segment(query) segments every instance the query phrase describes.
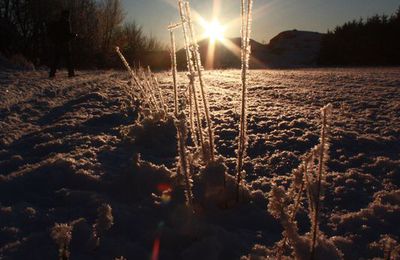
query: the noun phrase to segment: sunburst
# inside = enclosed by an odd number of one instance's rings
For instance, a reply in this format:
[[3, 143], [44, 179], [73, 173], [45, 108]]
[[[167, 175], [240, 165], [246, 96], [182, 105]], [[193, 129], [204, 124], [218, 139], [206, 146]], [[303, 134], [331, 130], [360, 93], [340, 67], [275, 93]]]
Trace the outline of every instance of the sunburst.
[[211, 43], [215, 43], [217, 40], [222, 42], [224, 39], [224, 35], [225, 29], [218, 20], [214, 20], [211, 22], [205, 22], [201, 23], [204, 29], [204, 34], [203, 38], [209, 38], [209, 39]]

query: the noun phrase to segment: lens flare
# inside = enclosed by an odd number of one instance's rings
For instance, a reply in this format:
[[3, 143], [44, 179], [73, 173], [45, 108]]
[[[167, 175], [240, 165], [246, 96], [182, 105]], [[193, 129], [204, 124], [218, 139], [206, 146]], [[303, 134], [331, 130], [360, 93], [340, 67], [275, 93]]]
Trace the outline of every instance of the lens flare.
[[157, 260], [159, 259], [160, 243], [160, 239], [158, 238], [156, 238], [153, 244], [152, 254], [151, 256], [151, 260]]

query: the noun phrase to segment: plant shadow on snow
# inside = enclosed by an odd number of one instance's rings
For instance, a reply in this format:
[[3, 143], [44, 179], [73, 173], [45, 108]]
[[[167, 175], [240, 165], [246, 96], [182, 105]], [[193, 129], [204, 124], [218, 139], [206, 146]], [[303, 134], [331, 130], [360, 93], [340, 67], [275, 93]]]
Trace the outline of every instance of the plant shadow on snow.
[[[3, 228], [0, 233], [1, 249], [1, 255], [6, 253], [13, 258], [25, 258], [28, 254], [30, 259], [46, 259], [57, 258], [57, 249], [48, 234], [47, 229], [56, 222], [68, 222], [82, 218], [84, 228], [92, 229], [91, 225], [96, 217], [96, 211], [101, 204], [109, 200], [107, 193], [108, 187], [101, 177], [92, 173], [98, 172], [105, 174], [112, 174], [107, 172], [107, 165], [103, 165], [96, 157], [104, 151], [111, 149], [110, 144], [119, 143], [120, 126], [131, 124], [139, 115], [135, 108], [127, 107], [118, 109], [118, 113], [110, 111], [101, 111], [113, 104], [118, 105], [122, 104], [120, 100], [101, 98], [102, 103], [94, 104], [94, 97], [100, 96], [90, 94], [77, 99], [49, 112], [51, 116], [44, 115], [35, 123], [39, 125], [46, 123], [45, 127], [22, 136], [16, 140], [2, 147], [0, 158], [1, 171], [0, 180], [0, 189], [1, 205], [0, 216]], [[92, 116], [84, 117], [77, 116], [88, 108], [94, 108], [90, 111]], [[93, 248], [89, 251], [87, 247], [83, 253], [91, 255]], [[128, 155], [121, 160], [127, 161]]]
[[[165, 138], [166, 131], [169, 139], [177, 134], [171, 118], [164, 120], [145, 119], [140, 123], [134, 125], [127, 129], [124, 143], [130, 144], [123, 149], [129, 149], [132, 155], [128, 166], [107, 180], [111, 197], [115, 200], [114, 204], [114, 216], [118, 220], [112, 230], [140, 248], [151, 248], [154, 239], [158, 239], [164, 250], [160, 251], [160, 257], [168, 259], [184, 258], [199, 259], [220, 257], [231, 258], [237, 258], [241, 256], [243, 251], [249, 251], [254, 243], [270, 244], [274, 237], [264, 235], [265, 229], [274, 234], [280, 233], [280, 228], [273, 224], [276, 221], [265, 213], [264, 208], [266, 201], [262, 194], [250, 194], [247, 188], [243, 191], [247, 197], [257, 198], [252, 204], [244, 203], [238, 207], [231, 207], [235, 197], [234, 189], [235, 185], [235, 179], [227, 174], [227, 170], [222, 161], [208, 168], [201, 169], [199, 174], [193, 176], [193, 189], [195, 215], [185, 205], [185, 189], [181, 175], [175, 173], [163, 166], [159, 166], [141, 158], [141, 151], [145, 155], [151, 145], [154, 149], [161, 145], [159, 152], [152, 152], [150, 159], [172, 157], [176, 162], [176, 139], [170, 140]], [[125, 257], [145, 257], [144, 252], [128, 250], [126, 247], [123, 252]], [[222, 179], [226, 175], [229, 192], [225, 194]], [[147, 140], [151, 137], [148, 144], [143, 144], [143, 140]], [[113, 153], [120, 153], [116, 149]]]

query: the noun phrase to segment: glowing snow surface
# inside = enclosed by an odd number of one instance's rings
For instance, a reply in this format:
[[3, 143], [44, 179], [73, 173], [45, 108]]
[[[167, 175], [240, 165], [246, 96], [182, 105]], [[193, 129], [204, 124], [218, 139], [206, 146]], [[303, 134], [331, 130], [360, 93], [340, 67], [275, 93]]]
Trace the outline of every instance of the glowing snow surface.
[[[335, 236], [336, 245], [348, 259], [383, 257], [383, 251], [379, 247], [380, 236], [386, 234], [400, 236], [397, 222], [400, 218], [400, 68], [369, 69], [314, 69], [250, 71], [248, 87], [248, 122], [249, 144], [244, 167], [251, 192], [260, 198], [252, 204], [202, 215], [201, 219], [190, 217], [180, 204], [172, 205], [169, 199], [163, 199], [160, 205], [154, 205], [152, 193], [160, 194], [171, 188], [170, 177], [175, 171], [176, 141], [173, 123], [132, 126], [138, 114], [128, 96], [126, 72], [81, 72], [79, 77], [71, 79], [62, 74], [55, 80], [47, 80], [45, 72], [1, 72], [0, 81], [0, 258], [56, 259], [58, 253], [56, 244], [49, 238], [49, 230], [56, 223], [74, 223], [70, 247], [71, 258], [103, 257], [109, 259], [123, 255], [129, 259], [148, 259], [157, 241], [160, 259], [234, 259], [249, 255], [256, 243], [260, 252], [271, 246], [281, 238], [281, 226], [267, 213], [266, 196], [272, 181], [282, 184], [287, 183], [291, 170], [297, 167], [301, 155], [318, 143], [320, 122], [319, 109], [327, 103], [334, 104], [329, 167], [321, 225], [321, 229], [331, 237]], [[240, 103], [240, 70], [204, 72], [214, 128], [217, 153], [224, 157], [232, 175], [235, 167]], [[114, 225], [100, 240], [99, 247], [94, 251], [90, 238], [97, 208], [104, 203], [109, 203], [113, 209]], [[168, 99], [171, 114], [173, 107], [171, 74], [159, 73], [158, 78]], [[309, 230], [304, 211], [300, 211], [299, 225]], [[186, 75], [179, 73], [178, 84], [181, 89], [187, 85]], [[131, 129], [132, 140], [127, 140], [123, 135], [125, 127]], [[141, 153], [141, 160], [132, 159], [135, 153]]]

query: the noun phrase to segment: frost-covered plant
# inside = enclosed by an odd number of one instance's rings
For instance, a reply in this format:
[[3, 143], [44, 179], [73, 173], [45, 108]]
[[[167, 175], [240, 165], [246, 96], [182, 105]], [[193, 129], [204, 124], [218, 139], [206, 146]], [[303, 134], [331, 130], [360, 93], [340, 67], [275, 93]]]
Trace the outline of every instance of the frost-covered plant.
[[[140, 86], [137, 85], [135, 77], [136, 77], [134, 71], [133, 71], [123, 55], [120, 51], [119, 47], [116, 47], [115, 49], [122, 62], [127, 70], [131, 78], [131, 80], [128, 84], [128, 86], [132, 86], [132, 81], [136, 84], [140, 91], [139, 94], [142, 98], [143, 99], [145, 99], [144, 93], [140, 87]], [[122, 85], [126, 88], [128, 94], [131, 99], [132, 100], [136, 99], [137, 95], [137, 91], [132, 91], [132, 89], [127, 87], [126, 85]]]
[[69, 245], [72, 238], [72, 226], [68, 224], [60, 224], [56, 223], [51, 230], [50, 234], [52, 238], [58, 246], [59, 248], [59, 259], [61, 260], [65, 260], [69, 259], [70, 252], [69, 251]]
[[173, 78], [174, 101], [174, 112], [175, 116], [178, 116], [178, 107], [177, 80], [177, 68], [176, 53], [176, 49], [175, 38], [174, 33], [172, 29], [170, 29], [170, 35], [171, 45], [170, 49], [171, 63], [171, 70]]
[[[325, 238], [324, 234], [320, 232], [318, 226], [321, 197], [323, 190], [323, 182], [325, 178], [326, 168], [326, 162], [328, 159], [328, 144], [329, 116], [333, 107], [329, 104], [321, 109], [322, 124], [320, 136], [320, 143], [311, 149], [305, 156], [299, 167], [293, 171], [293, 177], [291, 185], [286, 193], [283, 187], [273, 187], [270, 193], [268, 211], [275, 217], [280, 220], [285, 230], [284, 238], [281, 244], [278, 246], [277, 259], [281, 259], [286, 242], [288, 241], [293, 248], [296, 258], [303, 259], [314, 259], [323, 255], [328, 255], [336, 259], [341, 259], [341, 254], [330, 240]], [[295, 216], [301, 204], [303, 191], [306, 191], [309, 209], [309, 216], [311, 224], [310, 238], [302, 237], [298, 236]], [[301, 238], [301, 241], [297, 239]]]
[[[190, 122], [193, 139], [196, 143], [200, 143], [203, 159], [207, 159], [206, 152], [207, 150], [206, 143], [204, 140], [204, 134], [202, 128], [200, 111], [198, 101], [197, 94], [194, 82], [194, 76], [190, 75], [188, 75], [190, 81], [188, 86], [189, 90], [189, 104]], [[193, 118], [195, 118], [195, 123], [193, 119]], [[194, 106], [194, 111], [193, 108], [193, 104]]]
[[112, 209], [110, 205], [108, 204], [102, 204], [97, 210], [98, 215], [96, 221], [96, 222], [93, 226], [94, 233], [97, 238], [97, 243], [99, 243], [100, 236], [101, 236], [113, 226], [114, 222], [114, 218], [112, 214]]
[[131, 68], [129, 64], [121, 52], [118, 46], [115, 49], [117, 53], [124, 65], [130, 75], [132, 80], [134, 81], [135, 85], [139, 88], [141, 92], [141, 96], [146, 102], [149, 106], [153, 106], [152, 105], [146, 94], [146, 93], [143, 87], [140, 82], [135, 73]]
[[[194, 97], [195, 93], [193, 93], [194, 91], [191, 86], [190, 84], [188, 87], [188, 88], [189, 112], [189, 124], [191, 132], [191, 136], [195, 146], [195, 148], [197, 148], [199, 144], [198, 141], [196, 127], [195, 128], [194, 121], [194, 115], [193, 104], [194, 100], [196, 102], [195, 107], [198, 112], [197, 101], [198, 100]], [[197, 127], [197, 129], [200, 129], [201, 131], [200, 127]]]
[[[304, 179], [305, 172], [307, 171], [307, 165], [303, 162], [302, 162], [297, 169], [293, 170], [292, 175], [292, 182], [290, 187], [287, 193], [289, 198], [294, 198], [294, 199], [293, 203], [289, 204], [288, 208], [290, 213], [290, 221], [293, 222], [295, 221], [295, 217], [297, 212], [301, 205], [302, 194], [303, 194], [305, 184]], [[282, 241], [278, 247], [277, 254], [277, 259], [280, 260], [282, 257], [283, 252], [287, 242], [288, 238], [289, 237], [285, 236], [284, 237]]]
[[175, 123], [177, 130], [177, 134], [179, 153], [179, 166], [180, 172], [183, 176], [185, 181], [185, 189], [186, 203], [189, 207], [193, 207], [192, 181], [193, 182], [190, 172], [186, 148], [187, 131], [186, 120], [185, 114], [183, 112], [179, 114], [177, 119]]
[[[118, 46], [115, 49], [117, 53], [124, 65], [130, 75], [132, 80], [134, 83], [138, 88], [140, 92], [141, 98], [143, 98], [148, 105], [150, 110], [150, 112], [154, 112], [164, 110], [164, 108], [157, 105], [157, 99], [155, 98], [154, 91], [154, 86], [152, 82], [148, 80], [148, 79], [144, 70], [140, 66], [136, 71], [132, 70], [129, 64], [121, 52]], [[141, 75], [142, 78], [141, 78], [137, 75]]]
[[[185, 44], [188, 63], [188, 65], [190, 68], [189, 74], [190, 82], [193, 86], [193, 93], [196, 98], [196, 92], [194, 86], [194, 78], [197, 76], [199, 80], [200, 90], [201, 95], [203, 103], [203, 108], [207, 126], [209, 150], [210, 154], [210, 160], [214, 162], [214, 141], [213, 130], [207, 97], [205, 90], [205, 85], [203, 77], [203, 69], [201, 63], [201, 58], [192, 19], [189, 2], [187, 1], [178, 0], [178, 5], [180, 13], [184, 34]], [[201, 136], [203, 131], [199, 131]], [[204, 147], [204, 142], [201, 141], [203, 146]], [[201, 124], [199, 121], [199, 127]], [[209, 158], [205, 158], [206, 160]]]
[[[175, 38], [173, 31], [178, 28], [182, 26], [184, 37], [184, 42], [187, 60], [187, 68], [189, 72], [188, 76], [190, 81], [188, 86], [189, 116], [190, 117], [189, 122], [191, 133], [192, 139], [197, 149], [198, 144], [197, 135], [201, 130], [199, 126], [200, 119], [198, 106], [197, 102], [197, 98], [194, 94], [194, 82], [195, 72], [193, 67], [192, 54], [190, 50], [187, 34], [187, 24], [184, 22], [180, 22], [178, 23], [171, 24], [167, 27], [170, 32], [171, 44], [171, 68], [173, 77], [174, 91], [174, 98], [175, 114], [177, 117], [178, 111], [177, 88], [176, 84], [177, 72], [176, 51], [176, 47]], [[197, 128], [195, 128], [194, 121], [193, 101], [194, 101], [197, 115]], [[180, 9], [181, 19], [184, 14], [182, 9]], [[202, 149], [204, 149], [204, 142], [202, 141]], [[203, 140], [202, 132], [200, 138], [202, 140]]]
[[148, 66], [148, 72], [153, 84], [158, 92], [160, 105], [161, 110], [166, 114], [166, 111], [167, 107], [166, 107], [162, 92], [156, 76], [152, 72], [150, 68], [150, 66]]
[[246, 128], [247, 120], [246, 102], [247, 92], [247, 74], [249, 66], [249, 61], [251, 52], [250, 39], [252, 16], [252, 0], [247, 0], [247, 8], [245, 4], [245, 0], [242, 0], [241, 3], [241, 65], [241, 80], [242, 86], [241, 109], [241, 114], [239, 130], [239, 135], [237, 155], [237, 169], [236, 167], [237, 175], [237, 201], [239, 201], [239, 188], [241, 181], [242, 177], [242, 173], [243, 159], [245, 156], [245, 152], [247, 141]]
[[324, 178], [324, 174], [326, 171], [326, 162], [329, 158], [328, 152], [329, 148], [327, 132], [328, 130], [328, 118], [331, 113], [332, 107], [331, 103], [321, 108], [322, 124], [320, 136], [320, 144], [315, 151], [318, 156], [318, 169], [316, 179], [316, 183], [309, 183], [310, 185], [315, 186], [315, 190], [311, 188], [310, 191], [313, 191], [313, 204], [314, 204], [313, 208], [314, 210], [312, 218], [312, 240], [311, 255], [311, 259], [314, 259], [315, 249], [317, 239], [318, 225], [321, 196], [321, 185]]
[[[292, 200], [286, 193], [283, 187], [274, 186], [269, 194], [269, 202], [268, 209], [272, 216], [279, 220], [284, 228], [284, 238], [289, 242], [293, 249], [294, 258], [300, 260], [308, 260], [311, 258], [311, 254], [310, 250], [312, 241], [310, 239], [308, 235], [302, 236], [298, 233], [297, 222], [287, 210]], [[315, 259], [342, 259], [342, 254], [336, 247], [332, 240], [325, 237], [322, 233], [317, 236], [318, 243], [314, 255]], [[276, 257], [276, 259], [281, 259], [282, 255], [281, 254]]]
[[162, 106], [159, 106], [159, 102], [157, 102], [157, 99], [155, 93], [156, 91], [152, 81], [150, 81], [144, 69], [143, 68], [141, 72], [142, 78], [142, 80], [148, 95], [152, 103], [154, 108], [158, 111], [160, 111], [163, 109]]
[[[178, 6], [181, 22], [182, 23], [176, 24], [176, 26], [180, 25], [182, 28], [186, 55], [188, 74], [189, 82], [188, 87], [190, 91], [190, 94], [192, 94], [196, 117], [195, 116], [196, 123], [196, 127], [191, 123], [191, 128], [193, 136], [197, 136], [199, 137], [192, 140], [198, 139], [200, 143], [202, 151], [203, 158], [206, 159], [205, 153], [206, 149], [206, 145], [204, 139], [202, 128], [200, 111], [199, 107], [197, 94], [195, 86], [196, 71], [195, 67], [194, 58], [193, 60], [194, 55], [191, 40], [189, 36], [189, 28], [187, 21], [187, 16], [184, 1], [180, 0], [178, 2]], [[188, 103], [191, 104], [191, 101]], [[193, 130], [196, 129], [196, 131]]]
[[[273, 186], [269, 194], [269, 199], [268, 210], [272, 216], [279, 220], [283, 227], [285, 231], [284, 232], [285, 241], [288, 240], [291, 245], [292, 245], [296, 259], [307, 259], [308, 254], [309, 250], [308, 240], [301, 237], [298, 233], [298, 229], [295, 220], [288, 214], [287, 208], [290, 202], [290, 199], [285, 192], [284, 187]], [[282, 257], [280, 254], [278, 258]]]

